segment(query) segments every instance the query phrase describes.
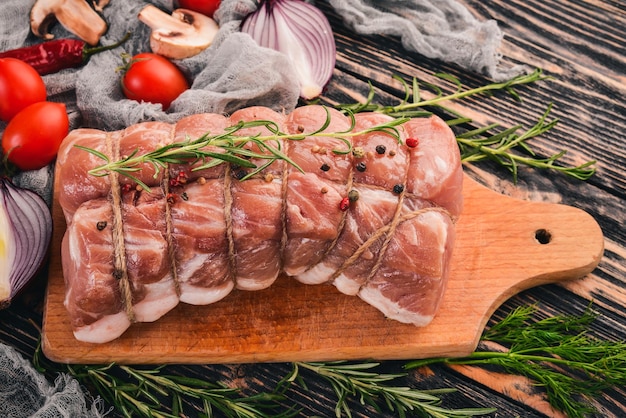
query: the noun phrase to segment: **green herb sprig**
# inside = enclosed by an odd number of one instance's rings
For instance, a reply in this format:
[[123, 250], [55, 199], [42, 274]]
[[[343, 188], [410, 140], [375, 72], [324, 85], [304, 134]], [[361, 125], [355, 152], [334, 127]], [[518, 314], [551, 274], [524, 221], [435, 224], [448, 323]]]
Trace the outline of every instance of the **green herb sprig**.
[[[461, 151], [462, 161], [469, 163], [485, 160], [494, 161], [511, 172], [515, 183], [518, 178], [518, 165], [523, 165], [534, 168], [555, 170], [580, 180], [586, 180], [595, 174], [595, 160], [589, 161], [575, 167], [559, 165], [556, 163], [566, 154], [565, 150], [546, 158], [537, 158], [535, 152], [531, 150], [527, 143], [528, 140], [541, 135], [550, 130], [558, 123], [557, 119], [546, 121], [553, 105], [549, 105], [547, 109], [534, 126], [522, 133], [518, 133], [522, 126], [518, 125], [490, 135], [489, 131], [497, 127], [495, 124], [465, 132], [456, 136]], [[527, 154], [510, 152], [516, 148], [522, 148]]]
[[[374, 103], [375, 93], [372, 83], [365, 103], [341, 104], [335, 107], [351, 117], [351, 128], [342, 132], [324, 132], [330, 123], [330, 114], [326, 108], [326, 119], [316, 131], [297, 134], [283, 133], [275, 122], [267, 120], [240, 122], [216, 134], [207, 133], [198, 138], [170, 144], [141, 155], [137, 151], [118, 161], [111, 161], [109, 157], [96, 150], [77, 145], [75, 146], [100, 158], [106, 163], [89, 171], [93, 176], [105, 176], [112, 172], [116, 172], [131, 179], [147, 191], [151, 188], [135, 175], [145, 163], [151, 164], [157, 177], [168, 163], [176, 164], [189, 163], [194, 171], [210, 168], [227, 162], [250, 170], [243, 180], [254, 176], [277, 160], [282, 160], [300, 169], [281, 149], [281, 140], [301, 141], [308, 137], [324, 136], [339, 139], [346, 145], [345, 149], [334, 149], [334, 153], [345, 154], [352, 151], [350, 138], [372, 132], [385, 132], [400, 141], [400, 135], [397, 127], [411, 118], [433, 115], [433, 109], [438, 109], [451, 116], [445, 120], [451, 126], [469, 126], [473, 121], [448, 107], [444, 103], [479, 95], [488, 95], [502, 90], [517, 100], [522, 100], [514, 88], [550, 78], [542, 73], [540, 68], [531, 73], [515, 77], [505, 82], [493, 83], [472, 89], [464, 89], [458, 78], [448, 74], [434, 74], [439, 78], [452, 83], [456, 88], [455, 93], [445, 94], [436, 84], [422, 83], [436, 94], [434, 98], [422, 99], [420, 83], [415, 77], [411, 84], [398, 77], [393, 77], [402, 83], [406, 95], [398, 105], [387, 106]], [[521, 125], [504, 128], [497, 124], [467, 130], [456, 137], [461, 153], [462, 161], [468, 163], [490, 160], [510, 170], [516, 183], [519, 165], [540, 169], [551, 169], [581, 180], [586, 180], [595, 174], [595, 159], [576, 166], [560, 165], [565, 150], [544, 158], [539, 158], [528, 144], [529, 140], [547, 132], [556, 126], [558, 119], [546, 121], [552, 105], [550, 105], [534, 126], [524, 131]], [[393, 116], [394, 120], [357, 132], [352, 132], [355, 125], [354, 113], [367, 112], [377, 112]], [[241, 129], [263, 127], [269, 131], [270, 135], [237, 135]], [[263, 161], [260, 165], [253, 163], [252, 159]]]
[[[552, 107], [551, 103], [534, 126], [524, 131], [521, 125], [503, 129], [499, 124], [469, 129], [457, 135], [456, 139], [460, 149], [462, 161], [468, 163], [490, 160], [512, 172], [514, 183], [518, 177], [518, 166], [522, 165], [538, 169], [548, 169], [557, 171], [580, 180], [586, 180], [595, 174], [595, 159], [576, 166], [559, 165], [566, 151], [561, 151], [545, 158], [538, 158], [529, 145], [528, 141], [549, 131], [557, 125], [558, 119], [546, 121]], [[441, 88], [434, 84], [421, 82], [414, 78], [410, 84], [398, 76], [392, 77], [401, 83], [405, 93], [404, 98], [396, 105], [382, 105], [374, 102], [375, 92], [373, 85], [369, 82], [369, 91], [366, 101], [362, 103], [340, 104], [337, 108], [349, 113], [357, 113], [367, 111], [382, 113], [395, 117], [426, 117], [432, 115], [437, 109], [450, 126], [470, 126], [472, 120], [444, 104], [479, 95], [490, 95], [499, 91], [506, 92], [519, 102], [521, 98], [516, 87], [552, 78], [543, 74], [542, 69], [535, 69], [533, 72], [515, 77], [507, 81], [489, 84], [471, 89], [465, 89], [459, 79], [453, 75], [438, 73], [433, 76], [451, 83], [457, 88], [453, 93], [445, 94]], [[426, 100], [422, 98], [422, 84], [435, 96]]]
[[466, 357], [458, 358], [436, 358], [412, 361], [406, 364], [404, 368], [411, 369], [434, 364], [455, 365], [485, 365], [499, 366], [508, 372], [525, 376], [545, 389], [549, 403], [555, 408], [566, 413], [572, 418], [582, 418], [595, 411], [589, 402], [603, 391], [613, 387], [624, 387], [626, 383], [626, 341], [605, 341], [589, 336], [589, 327], [597, 315], [589, 308], [580, 316], [556, 316], [534, 321], [533, 317], [537, 312], [537, 307], [532, 305], [518, 307], [502, 320], [486, 330], [481, 339], [483, 348], [487, 348], [484, 342], [492, 342], [501, 346], [502, 351], [478, 350]]
[[[38, 348], [33, 362], [40, 371], [57, 371], [69, 373], [86, 386], [91, 388], [127, 416], [171, 418], [183, 410], [183, 401], [194, 405], [209, 418], [218, 411], [222, 416], [236, 418], [259, 417], [289, 417], [298, 415], [296, 406], [282, 412], [279, 402], [286, 402], [289, 387], [296, 382], [306, 390], [307, 373], [319, 376], [330, 384], [337, 397], [335, 412], [337, 417], [352, 417], [349, 401], [353, 399], [380, 412], [386, 409], [400, 417], [413, 416], [440, 418], [454, 418], [486, 415], [494, 412], [494, 408], [472, 408], [450, 409], [443, 406], [441, 396], [456, 391], [452, 388], [425, 390], [390, 384], [393, 380], [406, 376], [406, 372], [394, 374], [379, 373], [375, 370], [379, 363], [325, 362], [295, 362], [291, 372], [283, 378], [272, 392], [244, 397], [238, 389], [199, 379], [164, 374], [162, 367], [146, 370], [120, 365], [67, 365], [47, 362]], [[537, 320], [537, 305], [517, 307], [502, 319], [489, 327], [481, 337], [480, 349], [465, 358], [436, 358], [416, 360], [405, 363], [405, 370], [434, 365], [465, 365], [499, 367], [508, 372], [525, 376], [545, 390], [547, 400], [555, 409], [565, 412], [572, 418], [581, 418], [595, 411], [591, 402], [605, 390], [626, 385], [626, 342], [602, 340], [589, 336], [591, 324], [598, 317], [589, 307], [582, 315], [559, 315]], [[170, 407], [160, 404], [162, 399], [170, 399]]]
[[401, 418], [412, 415], [437, 418], [450, 418], [469, 417], [489, 414], [497, 410], [493, 408], [474, 408], [452, 409], [441, 407], [441, 399], [439, 395], [454, 392], [454, 389], [419, 390], [404, 386], [390, 386], [386, 383], [406, 375], [404, 374], [381, 374], [371, 370], [377, 367], [380, 363], [350, 363], [343, 361], [334, 362], [293, 362], [292, 372], [282, 380], [281, 385], [297, 382], [306, 389], [306, 381], [300, 370], [307, 370], [320, 376], [330, 383], [338, 399], [335, 408], [335, 414], [337, 418], [344, 416], [352, 417], [348, 401], [352, 397], [357, 398], [362, 405], [368, 405], [372, 407], [378, 412], [382, 412], [381, 405], [386, 406], [388, 410], [395, 413]]
[[[384, 113], [393, 117], [422, 117], [431, 115], [433, 112], [427, 109], [438, 108], [457, 115], [457, 112], [444, 105], [445, 103], [479, 95], [489, 96], [495, 92], [504, 91], [520, 102], [522, 99], [514, 88], [525, 85], [552, 78], [545, 75], [541, 69], [537, 68], [533, 72], [514, 77], [506, 81], [487, 84], [473, 89], [464, 89], [462, 84], [458, 78], [450, 74], [444, 73], [434, 73], [436, 78], [449, 82], [456, 86], [456, 92], [446, 95], [438, 85], [419, 81], [415, 76], [410, 83], [396, 74], [392, 77], [402, 85], [404, 92], [404, 97], [399, 104], [391, 106], [374, 103], [375, 95], [374, 86], [369, 82], [369, 92], [366, 100], [360, 103], [344, 104], [337, 105], [337, 108], [351, 113], [370, 112]], [[429, 99], [423, 99], [421, 85], [427, 87], [435, 96]], [[451, 121], [452, 125], [472, 121], [468, 118], [462, 117]]]
[[[194, 416], [207, 417], [222, 416], [228, 418], [289, 418], [297, 415], [296, 408], [280, 411], [280, 402], [285, 397], [278, 393], [259, 393], [249, 396], [244, 396], [240, 389], [229, 387], [220, 382], [212, 382], [196, 378], [162, 373], [163, 366], [152, 369], [142, 369], [113, 363], [106, 365], [65, 365], [48, 362], [43, 355], [39, 346], [35, 353], [33, 363], [40, 372], [53, 371], [69, 373], [85, 386], [99, 395], [107, 402], [115, 407], [116, 412], [128, 417], [167, 418], [177, 418], [185, 415], [185, 402], [194, 408]], [[162, 404], [169, 401], [169, 407]]]
[[[383, 132], [401, 142], [401, 135], [397, 127], [406, 122], [409, 118], [399, 118], [359, 131], [353, 131], [357, 120], [350, 114], [351, 125], [347, 130], [336, 132], [325, 132], [331, 121], [330, 111], [326, 108], [326, 117], [320, 127], [314, 131], [295, 134], [282, 132], [276, 122], [267, 120], [241, 121], [217, 134], [206, 133], [198, 138], [172, 143], [140, 155], [137, 150], [119, 161], [113, 161], [106, 155], [99, 151], [78, 145], [74, 147], [92, 153], [106, 163], [87, 172], [91, 175], [101, 177], [113, 172], [128, 177], [144, 189], [149, 191], [150, 187], [134, 175], [147, 163], [153, 166], [155, 179], [167, 164], [190, 164], [193, 172], [206, 169], [225, 163], [230, 163], [250, 170], [241, 180], [247, 179], [257, 174], [276, 161], [282, 160], [302, 171], [300, 167], [282, 151], [282, 140], [300, 141], [310, 137], [330, 137], [340, 140], [346, 148], [331, 150], [336, 154], [348, 154], [353, 150], [350, 138], [373, 132]], [[266, 135], [237, 135], [244, 129], [259, 127], [267, 129], [270, 133]], [[264, 161], [261, 165], [255, 164], [252, 159]]]

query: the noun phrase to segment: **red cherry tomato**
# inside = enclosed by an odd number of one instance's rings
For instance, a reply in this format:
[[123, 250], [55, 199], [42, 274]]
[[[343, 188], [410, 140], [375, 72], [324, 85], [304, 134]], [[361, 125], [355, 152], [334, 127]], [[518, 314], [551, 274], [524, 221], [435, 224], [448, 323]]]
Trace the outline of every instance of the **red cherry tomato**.
[[47, 165], [55, 158], [61, 143], [69, 131], [69, 121], [64, 104], [45, 101], [32, 104], [25, 108], [12, 118], [7, 125], [2, 137], [2, 149], [7, 159], [22, 170], [33, 170], [41, 168]]
[[46, 88], [43, 79], [32, 66], [20, 60], [13, 58], [0, 58], [0, 120], [8, 121], [21, 110], [34, 103], [46, 100]]
[[183, 8], [198, 12], [206, 15], [212, 18], [214, 13], [220, 5], [220, 0], [179, 0], [179, 7]]
[[183, 73], [170, 61], [165, 57], [152, 53], [141, 53], [134, 56], [131, 60], [121, 80], [123, 93], [128, 99], [159, 104], [163, 105], [163, 110], [167, 110], [172, 102], [183, 92], [190, 87]]

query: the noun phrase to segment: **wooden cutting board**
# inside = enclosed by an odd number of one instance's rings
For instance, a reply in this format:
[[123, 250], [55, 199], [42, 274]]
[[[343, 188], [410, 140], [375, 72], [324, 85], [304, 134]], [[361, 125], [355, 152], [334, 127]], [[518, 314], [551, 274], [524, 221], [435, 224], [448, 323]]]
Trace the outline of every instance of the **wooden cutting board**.
[[584, 211], [569, 206], [519, 200], [501, 195], [480, 185], [466, 176], [464, 185], [465, 207], [457, 226], [457, 237], [450, 280], [439, 313], [429, 326], [421, 328], [385, 319], [381, 313], [358, 298], [341, 294], [331, 285], [304, 285], [282, 276], [268, 289], [253, 292], [235, 291], [219, 302], [206, 306], [180, 305], [156, 322], [135, 324], [117, 340], [104, 344], [83, 343], [74, 339], [63, 303], [64, 286], [60, 256], [60, 244], [66, 225], [57, 200], [53, 207], [54, 230], [49, 278], [43, 322], [42, 341], [44, 353], [53, 361], [84, 364], [114, 362], [132, 364], [197, 363], [226, 363], [378, 359], [413, 359], [440, 356], [464, 356], [474, 351], [488, 318], [508, 297], [533, 286], [579, 278], [591, 272], [601, 260], [604, 244], [602, 231], [594, 219]]

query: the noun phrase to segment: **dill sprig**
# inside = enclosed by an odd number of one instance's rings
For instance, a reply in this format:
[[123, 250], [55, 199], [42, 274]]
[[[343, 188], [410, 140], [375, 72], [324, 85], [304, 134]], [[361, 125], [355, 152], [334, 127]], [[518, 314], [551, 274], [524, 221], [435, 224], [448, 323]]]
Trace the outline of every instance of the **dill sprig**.
[[[113, 161], [102, 152], [78, 145], [74, 146], [97, 156], [106, 163], [87, 171], [91, 175], [102, 177], [114, 172], [127, 177], [134, 181], [145, 190], [150, 190], [150, 187], [134, 175], [148, 162], [155, 170], [155, 179], [167, 164], [192, 164], [192, 171], [204, 170], [225, 163], [230, 163], [250, 170], [241, 180], [249, 178], [257, 174], [277, 160], [282, 160], [302, 171], [300, 167], [282, 151], [282, 142], [287, 140], [300, 141], [310, 137], [330, 137], [340, 140], [346, 148], [331, 150], [336, 154], [347, 154], [353, 151], [350, 138], [373, 132], [383, 132], [401, 142], [401, 135], [397, 127], [406, 122], [409, 118], [400, 118], [358, 131], [354, 131], [356, 121], [353, 114], [350, 114], [351, 125], [346, 131], [326, 132], [331, 120], [329, 110], [325, 107], [326, 117], [321, 126], [312, 132], [292, 133], [282, 132], [276, 122], [267, 120], [242, 121], [216, 134], [207, 133], [195, 139], [188, 138], [183, 141], [171, 143], [141, 155], [137, 150], [118, 161]], [[237, 135], [244, 129], [260, 127], [267, 129], [270, 133], [266, 135]], [[261, 165], [254, 164], [253, 159], [264, 161]]]
[[[544, 387], [549, 403], [555, 408], [566, 413], [573, 418], [584, 417], [596, 411], [589, 402], [598, 396], [605, 390], [626, 385], [626, 342], [600, 340], [589, 335], [589, 326], [597, 316], [590, 307], [580, 316], [557, 316], [534, 320], [537, 309], [535, 305], [519, 307], [483, 333], [481, 346], [485, 350], [477, 350], [468, 356], [460, 358], [436, 358], [412, 361], [406, 364], [405, 368], [410, 369], [435, 364], [484, 366], [488, 365], [502, 367], [505, 371], [529, 377], [536, 385]], [[501, 346], [501, 351], [487, 350], [487, 341]]]
[[378, 412], [382, 412], [381, 404], [385, 406], [399, 417], [403, 418], [409, 415], [438, 418], [448, 418], [468, 417], [487, 414], [497, 411], [492, 408], [476, 408], [448, 409], [440, 406], [442, 401], [439, 395], [454, 392], [454, 389], [419, 390], [404, 386], [391, 386], [386, 383], [406, 375], [404, 374], [383, 374], [372, 371], [380, 363], [349, 363], [342, 360], [332, 362], [293, 362], [292, 372], [283, 379], [279, 385], [288, 385], [297, 381], [302, 387], [306, 388], [306, 382], [300, 370], [304, 369], [314, 373], [329, 382], [338, 399], [335, 408], [335, 417], [352, 416], [348, 401], [352, 397], [356, 397], [362, 405], [368, 405], [372, 407]]
[[[545, 158], [539, 158], [529, 145], [528, 141], [549, 131], [557, 125], [559, 119], [546, 120], [552, 107], [551, 103], [534, 126], [524, 131], [521, 125], [508, 128], [504, 128], [497, 124], [465, 130], [456, 137], [461, 153], [462, 160], [467, 163], [489, 160], [509, 170], [513, 176], [513, 180], [517, 182], [518, 166], [522, 165], [534, 168], [554, 170], [580, 180], [588, 180], [595, 172], [595, 161], [589, 161], [574, 167], [559, 164], [567, 151], [564, 150]], [[521, 98], [516, 87], [552, 78], [543, 74], [542, 69], [535, 69], [532, 73], [520, 75], [504, 82], [492, 83], [471, 89], [465, 89], [458, 78], [449, 74], [438, 73], [433, 76], [455, 85], [456, 89], [453, 93], [447, 94], [436, 84], [421, 82], [414, 78], [410, 83], [398, 76], [392, 76], [402, 84], [405, 96], [397, 105], [382, 105], [374, 102], [375, 94], [373, 85], [369, 82], [369, 91], [366, 101], [362, 103], [341, 104], [336, 107], [351, 114], [367, 111], [382, 113], [395, 117], [423, 117], [430, 116], [437, 110], [450, 126], [471, 126], [472, 120], [444, 104], [457, 100], [480, 95], [488, 96], [499, 91], [506, 92], [519, 102]], [[422, 86], [426, 87], [435, 97], [422, 99]]]

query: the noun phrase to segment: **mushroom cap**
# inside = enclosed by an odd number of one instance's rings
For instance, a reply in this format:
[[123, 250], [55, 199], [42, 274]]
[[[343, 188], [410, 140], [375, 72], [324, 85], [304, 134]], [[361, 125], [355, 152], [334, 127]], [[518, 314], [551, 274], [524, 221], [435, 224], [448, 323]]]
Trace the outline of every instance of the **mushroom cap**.
[[202, 14], [186, 9], [175, 9], [170, 16], [153, 6], [149, 5], [140, 10], [139, 19], [153, 29], [150, 38], [150, 45], [153, 52], [171, 59], [182, 59], [196, 55], [211, 45], [219, 29], [218, 24], [211, 18]]
[[69, 31], [90, 45], [97, 45], [101, 36], [107, 31], [107, 25], [103, 18], [83, 0], [37, 0], [31, 9], [30, 16], [30, 24], [33, 34], [44, 39], [52, 39], [53, 35], [48, 32], [49, 26], [56, 20]]

